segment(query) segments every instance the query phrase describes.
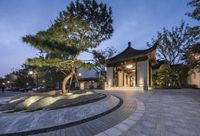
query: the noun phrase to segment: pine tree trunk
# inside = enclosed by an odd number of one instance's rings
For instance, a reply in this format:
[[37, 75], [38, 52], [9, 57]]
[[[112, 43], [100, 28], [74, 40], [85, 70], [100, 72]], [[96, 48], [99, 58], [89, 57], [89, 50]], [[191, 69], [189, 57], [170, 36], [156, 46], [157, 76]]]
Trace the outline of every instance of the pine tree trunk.
[[73, 76], [74, 72], [71, 72], [70, 74], [65, 77], [62, 83], [62, 90], [63, 94], [66, 93], [70, 92], [68, 91], [70, 90], [66, 89], [66, 85], [69, 79]]

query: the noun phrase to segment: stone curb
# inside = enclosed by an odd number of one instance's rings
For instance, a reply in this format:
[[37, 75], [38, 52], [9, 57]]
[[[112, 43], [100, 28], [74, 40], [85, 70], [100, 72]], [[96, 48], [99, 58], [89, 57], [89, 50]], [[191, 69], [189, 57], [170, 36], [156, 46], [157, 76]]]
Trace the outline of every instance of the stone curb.
[[138, 119], [139, 121], [140, 119], [143, 115], [145, 111], [145, 108], [144, 103], [136, 99], [137, 107], [135, 112], [126, 119], [120, 123], [109, 129], [108, 129], [105, 131], [95, 135], [96, 136], [121, 136], [125, 134], [133, 125], [137, 123]]

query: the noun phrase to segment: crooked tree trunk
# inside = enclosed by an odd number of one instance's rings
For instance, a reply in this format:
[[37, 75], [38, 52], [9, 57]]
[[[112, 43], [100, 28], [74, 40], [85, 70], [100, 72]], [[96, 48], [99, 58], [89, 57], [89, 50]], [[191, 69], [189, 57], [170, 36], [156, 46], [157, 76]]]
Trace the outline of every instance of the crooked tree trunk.
[[71, 72], [70, 74], [65, 77], [62, 83], [62, 92], [64, 93], [68, 93], [69, 91], [70, 90], [66, 89], [66, 85], [69, 79], [73, 77], [74, 73], [75, 72]]

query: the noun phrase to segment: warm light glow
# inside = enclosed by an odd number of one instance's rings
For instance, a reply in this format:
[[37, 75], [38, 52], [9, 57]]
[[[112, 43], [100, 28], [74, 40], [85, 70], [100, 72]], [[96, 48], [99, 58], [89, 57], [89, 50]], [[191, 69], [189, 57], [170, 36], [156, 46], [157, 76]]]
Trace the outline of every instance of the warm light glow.
[[68, 99], [74, 99], [79, 97], [80, 96], [82, 95], [80, 94], [75, 94], [68, 96]]
[[9, 101], [9, 103], [11, 103], [22, 100], [25, 98], [23, 97], [19, 97], [21, 98], [17, 98]]
[[82, 76], [82, 73], [78, 73], [78, 76]]
[[8, 85], [10, 82], [11, 81], [7, 81]]
[[95, 94], [93, 92], [89, 91], [87, 92], [85, 93], [87, 94]]
[[72, 93], [66, 93], [66, 95], [72, 95]]
[[129, 69], [133, 67], [133, 65], [131, 64], [130, 64], [125, 67]]
[[29, 74], [32, 75], [33, 73], [33, 71], [29, 71]]
[[3, 85], [5, 85], [4, 81], [2, 84]]
[[111, 85], [111, 80], [109, 80], [108, 82], [108, 86], [110, 89]]
[[26, 99], [22, 102], [17, 105], [15, 109], [18, 110], [22, 110], [26, 109], [31, 105], [44, 97], [40, 96], [32, 96]]

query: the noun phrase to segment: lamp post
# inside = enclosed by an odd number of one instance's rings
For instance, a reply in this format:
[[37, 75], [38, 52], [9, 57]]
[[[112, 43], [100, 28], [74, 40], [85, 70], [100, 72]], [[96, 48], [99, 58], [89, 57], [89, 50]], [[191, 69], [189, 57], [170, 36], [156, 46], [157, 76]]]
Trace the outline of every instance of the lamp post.
[[33, 71], [29, 71], [29, 75], [35, 75], [36, 77], [36, 89], [38, 92], [38, 76], [36, 72], [34, 73]]

